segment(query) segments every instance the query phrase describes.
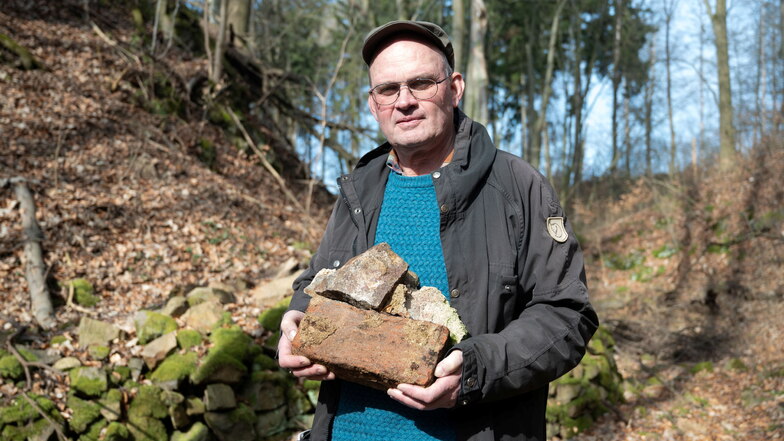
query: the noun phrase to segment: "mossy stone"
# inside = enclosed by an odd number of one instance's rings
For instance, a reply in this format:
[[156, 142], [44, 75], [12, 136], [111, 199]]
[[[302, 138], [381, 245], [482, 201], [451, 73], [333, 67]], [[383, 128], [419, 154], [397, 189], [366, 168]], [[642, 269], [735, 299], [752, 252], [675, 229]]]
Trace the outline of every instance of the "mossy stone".
[[127, 428], [124, 424], [116, 422], [111, 422], [107, 427], [104, 436], [103, 441], [128, 441], [130, 437], [130, 434]]
[[204, 403], [200, 398], [196, 397], [188, 397], [185, 402], [186, 406], [186, 412], [188, 416], [197, 415], [203, 415], [206, 411], [206, 407]]
[[67, 341], [68, 340], [65, 336], [61, 335], [56, 335], [50, 340], [50, 344], [55, 345], [61, 344]]
[[202, 344], [202, 335], [198, 331], [190, 329], [183, 329], [178, 332], [176, 337], [178, 345], [181, 349], [186, 350], [191, 348]]
[[[17, 397], [12, 400], [8, 406], [0, 407], [0, 426], [7, 424], [22, 423], [32, 420], [40, 416], [37, 410], [23, 397]], [[37, 395], [31, 395], [30, 398], [46, 413], [57, 421], [62, 421], [55, 405], [51, 400], [45, 397]]]
[[691, 374], [696, 374], [703, 371], [712, 372], [714, 368], [713, 363], [709, 361], [704, 361], [706, 362], [700, 362], [695, 364], [690, 370]]
[[94, 286], [87, 280], [82, 278], [78, 278], [65, 283], [68, 289], [73, 289], [74, 293], [73, 300], [79, 305], [87, 307], [95, 306], [98, 303], [99, 299], [94, 293]]
[[156, 386], [150, 385], [141, 385], [136, 396], [132, 400], [128, 410], [129, 416], [151, 417], [160, 419], [166, 417], [168, 413], [167, 407], [161, 399], [162, 389]]
[[228, 382], [237, 382], [247, 370], [244, 361], [249, 352], [249, 348], [253, 345], [253, 340], [237, 326], [229, 328], [217, 328], [210, 337], [210, 341], [213, 345], [202, 362], [192, 375], [191, 379], [196, 385], [210, 379]]
[[101, 432], [109, 423], [103, 419], [99, 419], [99, 420], [90, 425], [87, 431], [81, 435], [78, 439], [78, 441], [99, 441]]
[[738, 358], [732, 358], [727, 362], [726, 367], [728, 369], [738, 371], [747, 371], [748, 369], [747, 365], [740, 359]]
[[92, 345], [88, 347], [88, 355], [95, 360], [102, 360], [106, 359], [109, 355], [111, 350], [109, 347], [100, 345]]
[[100, 412], [101, 408], [99, 404], [79, 398], [73, 394], [69, 394], [66, 404], [72, 411], [72, 415], [69, 421], [68, 421], [70, 429], [77, 433], [82, 433], [86, 431], [91, 423], [100, 417]]
[[254, 357], [253, 366], [253, 370], [255, 371], [274, 370], [278, 368], [278, 363], [271, 357], [263, 353], [259, 353]]
[[127, 424], [131, 437], [135, 441], [168, 441], [169, 439], [167, 429], [163, 422], [158, 419], [146, 416], [135, 415], [131, 416], [129, 414], [129, 420]]
[[187, 432], [176, 431], [172, 434], [171, 441], [206, 441], [210, 439], [210, 434], [209, 430], [207, 426], [201, 422], [195, 422], [190, 428]]
[[52, 433], [54, 433], [53, 426], [46, 420], [42, 418], [25, 425], [11, 425], [5, 426], [0, 434], [3, 441], [25, 441], [37, 439], [42, 439], [48, 435], [50, 438]]
[[176, 353], [169, 356], [147, 377], [154, 382], [162, 382], [179, 381], [191, 375], [195, 370], [198, 357], [193, 351], [185, 354]]
[[126, 381], [131, 378], [131, 369], [126, 366], [115, 366], [112, 371], [109, 377], [110, 382], [114, 385], [121, 385]]
[[271, 331], [278, 331], [280, 328], [280, 324], [282, 317], [286, 311], [288, 307], [283, 306], [281, 307], [275, 307], [267, 309], [261, 312], [258, 317], [258, 321], [261, 326], [265, 329]]
[[122, 415], [122, 392], [117, 389], [111, 389], [99, 400], [99, 404], [101, 407], [101, 415], [108, 421], [117, 421]]
[[27, 362], [35, 362], [39, 361], [39, 357], [32, 352], [27, 348], [21, 345], [16, 345], [15, 348], [21, 357]]
[[96, 367], [86, 366], [88, 367], [78, 367], [69, 371], [69, 375], [71, 388], [79, 392], [84, 395], [96, 397], [99, 396], [108, 389], [108, 381], [105, 371]]
[[177, 330], [177, 323], [173, 318], [153, 311], [140, 311], [134, 319], [139, 344], [145, 344], [164, 334]]
[[11, 355], [6, 355], [1, 357], [0, 358], [0, 377], [7, 378], [13, 380], [18, 380], [24, 375], [24, 371], [22, 366], [15, 356]]

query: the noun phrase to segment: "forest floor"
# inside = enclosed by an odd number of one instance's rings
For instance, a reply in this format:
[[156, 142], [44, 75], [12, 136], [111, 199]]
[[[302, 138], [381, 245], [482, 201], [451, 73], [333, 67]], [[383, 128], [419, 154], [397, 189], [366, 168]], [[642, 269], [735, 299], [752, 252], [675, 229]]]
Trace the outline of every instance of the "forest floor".
[[[313, 192], [302, 180], [302, 166], [281, 155], [276, 158], [291, 190], [306, 204], [306, 214], [291, 204], [252, 153], [236, 148], [230, 131], [199, 117], [157, 114], [151, 96], [152, 69], [134, 54], [143, 42], [129, 19], [107, 12], [92, 12], [94, 25], [84, 20], [81, 2], [29, 2], [10, 0], [0, 5], [0, 31], [31, 51], [43, 69], [19, 70], [0, 48], [0, 178], [25, 177], [34, 191], [51, 289], [59, 301], [55, 316], [61, 331], [70, 332], [83, 313], [63, 305], [65, 294], [56, 283], [86, 277], [102, 299], [92, 312], [96, 318], [125, 323], [136, 311], [161, 305], [170, 294], [190, 286], [221, 283], [233, 286], [240, 293], [231, 314], [249, 333], [257, 329], [258, 306], [242, 294], [273, 276], [289, 259], [305, 266], [325, 224], [332, 198], [318, 186]], [[784, 173], [784, 150], [775, 137], [747, 153], [730, 173], [707, 168], [672, 179], [644, 179], [622, 182], [623, 191], [603, 183], [586, 188], [570, 213], [585, 251], [591, 296], [602, 321], [616, 337], [617, 365], [629, 384], [626, 402], [617, 405], [592, 428], [574, 437], [578, 440], [765, 440], [784, 438], [784, 278], [784, 190], [778, 181]], [[7, 331], [32, 322], [24, 270], [21, 223], [13, 190], [0, 190], [0, 328]], [[174, 84], [186, 84], [195, 73], [206, 71], [206, 63], [174, 47], [154, 62]], [[7, 397], [9, 389], [0, 384], [0, 394]], [[618, 197], [593, 197], [606, 194], [623, 194]]]

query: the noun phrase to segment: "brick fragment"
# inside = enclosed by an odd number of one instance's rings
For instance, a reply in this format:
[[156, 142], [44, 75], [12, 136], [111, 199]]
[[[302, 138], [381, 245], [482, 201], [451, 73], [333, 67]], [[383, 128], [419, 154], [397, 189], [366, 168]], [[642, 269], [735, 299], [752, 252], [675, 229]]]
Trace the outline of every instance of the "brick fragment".
[[427, 386], [434, 382], [434, 370], [444, 351], [449, 335], [448, 328], [433, 323], [399, 317], [357, 308], [345, 303], [315, 296], [311, 301], [297, 335], [292, 343], [292, 353], [305, 356], [315, 363], [323, 364], [340, 378], [380, 389], [386, 389], [404, 383]]

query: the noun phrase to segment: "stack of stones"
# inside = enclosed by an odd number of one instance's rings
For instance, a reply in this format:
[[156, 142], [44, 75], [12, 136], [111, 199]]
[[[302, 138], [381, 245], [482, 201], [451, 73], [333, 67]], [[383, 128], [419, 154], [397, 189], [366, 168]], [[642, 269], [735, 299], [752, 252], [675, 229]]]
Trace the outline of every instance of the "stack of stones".
[[[164, 307], [155, 311], [139, 311], [134, 318], [136, 341], [129, 340], [118, 326], [84, 317], [78, 328], [78, 349], [87, 349], [78, 357], [48, 357], [41, 351], [21, 350], [25, 360], [48, 364], [69, 386], [63, 411], [45, 394], [27, 394], [36, 403], [35, 408], [21, 393], [0, 405], [0, 439], [11, 441], [56, 439], [56, 430], [72, 440], [89, 441], [193, 441], [210, 440], [229, 441], [286, 439], [293, 432], [310, 426], [319, 384], [314, 381], [299, 383], [285, 371], [280, 370], [273, 357], [278, 337], [278, 332], [264, 332], [268, 337], [260, 344], [233, 323], [223, 304], [236, 301], [230, 291], [200, 286], [186, 295], [171, 297]], [[21, 388], [26, 384], [23, 369], [15, 355], [0, 350], [0, 376], [4, 382], [18, 382]], [[259, 315], [260, 324], [268, 331], [278, 331], [281, 316], [289, 303], [287, 299]], [[66, 336], [57, 336], [51, 347], [74, 347]]]
[[617, 368], [614, 357], [614, 340], [606, 328], [600, 327], [588, 344], [587, 351], [580, 364], [570, 372], [558, 379], [550, 385], [547, 413], [547, 430], [548, 440], [556, 436], [562, 439], [569, 439], [591, 426], [598, 417], [610, 410], [608, 406], [613, 406], [623, 401], [623, 379]]
[[324, 365], [340, 378], [383, 390], [404, 383], [427, 386], [433, 382], [435, 367], [446, 348], [451, 335], [452, 341], [459, 341], [468, 333], [457, 313], [439, 290], [433, 287], [419, 287], [418, 277], [408, 270], [408, 264], [386, 244], [382, 243], [353, 258], [338, 270], [322, 269], [305, 290], [312, 298], [292, 346], [292, 351]]

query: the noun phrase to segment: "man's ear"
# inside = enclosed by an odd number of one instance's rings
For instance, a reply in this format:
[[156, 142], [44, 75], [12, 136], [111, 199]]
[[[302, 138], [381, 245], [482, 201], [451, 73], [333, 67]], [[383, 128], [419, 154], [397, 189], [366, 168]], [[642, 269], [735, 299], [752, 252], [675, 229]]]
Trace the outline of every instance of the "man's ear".
[[452, 101], [453, 107], [457, 108], [464, 93], [465, 87], [465, 82], [462, 74], [458, 72], [454, 72], [451, 77], [450, 86], [452, 93]]
[[377, 112], [378, 112], [377, 106], [375, 102], [370, 94], [368, 94], [367, 102], [369, 109], [371, 113], [374, 117], [377, 122], [379, 120]]

